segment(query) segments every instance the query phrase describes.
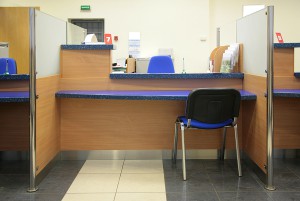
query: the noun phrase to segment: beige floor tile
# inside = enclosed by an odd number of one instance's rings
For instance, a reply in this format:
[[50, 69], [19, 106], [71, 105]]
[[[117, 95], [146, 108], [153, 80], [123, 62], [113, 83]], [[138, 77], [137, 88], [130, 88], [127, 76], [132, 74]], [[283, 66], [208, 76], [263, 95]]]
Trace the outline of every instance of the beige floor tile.
[[114, 201], [166, 201], [166, 194], [164, 193], [117, 193]]
[[115, 193], [99, 193], [95, 194], [66, 194], [63, 199], [62, 201], [114, 201]]
[[79, 173], [121, 173], [122, 168], [124, 160], [87, 160], [81, 169]]
[[142, 192], [165, 192], [164, 174], [122, 174], [119, 183], [117, 192], [135, 192], [133, 193]]
[[123, 168], [122, 173], [163, 173], [163, 167], [162, 160], [125, 160]]
[[68, 190], [67, 193], [87, 193], [116, 192], [117, 187], [120, 175], [121, 174], [78, 174]]

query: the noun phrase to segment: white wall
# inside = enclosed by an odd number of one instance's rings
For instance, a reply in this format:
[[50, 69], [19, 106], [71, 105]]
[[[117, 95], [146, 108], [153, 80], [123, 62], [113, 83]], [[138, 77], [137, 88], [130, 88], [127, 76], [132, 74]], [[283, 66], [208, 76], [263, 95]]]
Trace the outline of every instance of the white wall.
[[[182, 58], [185, 57], [185, 67], [187, 72], [205, 72], [208, 66], [209, 48], [209, 41], [201, 42], [199, 38], [203, 36], [208, 38], [209, 32], [209, 0], [115, 0], [91, 0], [87, 1], [79, 0], [65, 0], [61, 1], [55, 0], [24, 0], [20, 1], [16, 0], [1, 0], [0, 6], [39, 6], [41, 11], [65, 20], [69, 18], [105, 18], [105, 32], [119, 36], [119, 41], [113, 43], [118, 47], [113, 52], [113, 60], [122, 57], [128, 57], [128, 32], [141, 32], [141, 56], [150, 56], [158, 54], [158, 48], [173, 48], [175, 67], [177, 72], [181, 72], [182, 68]], [[85, 12], [80, 11], [80, 5], [87, 5], [91, 5], [91, 11]]]

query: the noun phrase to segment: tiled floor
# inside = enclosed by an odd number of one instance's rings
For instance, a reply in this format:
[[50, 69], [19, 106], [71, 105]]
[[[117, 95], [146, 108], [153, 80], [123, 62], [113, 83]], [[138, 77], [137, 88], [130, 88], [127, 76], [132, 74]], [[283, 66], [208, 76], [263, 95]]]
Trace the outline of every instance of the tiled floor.
[[267, 191], [264, 189], [263, 185], [253, 172], [243, 164], [243, 177], [239, 178], [237, 175], [236, 160], [227, 160], [223, 162], [216, 160], [187, 160], [187, 181], [182, 181], [182, 175], [181, 162], [179, 159], [176, 166], [169, 160], [144, 160], [140, 161], [134, 160], [106, 160], [74, 161], [59, 161], [39, 186], [39, 190], [35, 193], [27, 193], [26, 190], [29, 185], [29, 180], [27, 164], [17, 164], [14, 162], [0, 162], [0, 200], [7, 201], [78, 201], [185, 201], [295, 201], [300, 200], [300, 159], [292, 160], [277, 160], [275, 164], [275, 183], [277, 190], [273, 192]]

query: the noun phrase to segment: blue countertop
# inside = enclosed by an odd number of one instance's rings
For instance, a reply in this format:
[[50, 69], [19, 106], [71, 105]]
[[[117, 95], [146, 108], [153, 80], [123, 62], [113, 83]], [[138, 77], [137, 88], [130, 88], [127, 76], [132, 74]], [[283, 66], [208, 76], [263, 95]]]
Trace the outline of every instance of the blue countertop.
[[273, 94], [274, 97], [281, 97], [296, 98], [300, 98], [300, 90], [298, 89], [274, 89]]
[[295, 72], [294, 75], [295, 77], [300, 78], [300, 72]]
[[110, 79], [243, 79], [245, 74], [241, 73], [194, 73], [182, 74], [178, 73], [168, 74], [163, 73], [153, 74], [149, 74], [129, 73], [117, 73], [115, 74], [114, 73], [110, 74]]
[[19, 92], [13, 91], [3, 91], [1, 92], [0, 93], [0, 102], [29, 102], [30, 98], [29, 100], [29, 92], [27, 91], [17, 91]]
[[300, 47], [300, 43], [274, 43], [274, 48], [296, 48]]
[[9, 75], [0, 75], [0, 80], [29, 80], [30, 78], [31, 77], [27, 74], [11, 74]]
[[[130, 91], [126, 90], [122, 91], [114, 91], [110, 90], [100, 91], [77, 91], [70, 90], [66, 91], [60, 91], [56, 93], [56, 97], [61, 98], [73, 98], [96, 99], [105, 99], [128, 100], [187, 100], [187, 98], [190, 92], [190, 90], [176, 90], [156, 91], [152, 90], [146, 91]], [[240, 90], [242, 100], [256, 100], [256, 95], [252, 93], [242, 90]]]
[[112, 50], [116, 49], [114, 45], [61, 45], [61, 49], [66, 50]]

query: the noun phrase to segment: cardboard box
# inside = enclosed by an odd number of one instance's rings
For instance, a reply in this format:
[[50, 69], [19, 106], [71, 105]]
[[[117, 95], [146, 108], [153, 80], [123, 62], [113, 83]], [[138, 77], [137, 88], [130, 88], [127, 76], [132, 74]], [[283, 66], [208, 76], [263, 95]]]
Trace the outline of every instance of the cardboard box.
[[134, 58], [128, 58], [127, 61], [127, 69], [126, 73], [134, 73], [136, 70], [136, 62]]

